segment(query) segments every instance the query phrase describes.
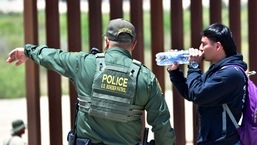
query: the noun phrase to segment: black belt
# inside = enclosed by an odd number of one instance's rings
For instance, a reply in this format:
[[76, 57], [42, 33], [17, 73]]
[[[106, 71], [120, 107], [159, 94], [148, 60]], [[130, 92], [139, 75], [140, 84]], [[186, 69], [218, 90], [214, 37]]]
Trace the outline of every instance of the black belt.
[[[85, 139], [77, 138], [76, 143], [76, 145], [107, 145], [103, 143], [102, 142], [98, 143], [92, 143], [90, 139]], [[138, 145], [142, 145], [140, 144], [135, 144]]]
[[91, 145], [106, 145], [103, 143], [91, 143]]
[[77, 138], [76, 141], [76, 145], [106, 145], [103, 143], [93, 143], [92, 144], [91, 139], [87, 139]]

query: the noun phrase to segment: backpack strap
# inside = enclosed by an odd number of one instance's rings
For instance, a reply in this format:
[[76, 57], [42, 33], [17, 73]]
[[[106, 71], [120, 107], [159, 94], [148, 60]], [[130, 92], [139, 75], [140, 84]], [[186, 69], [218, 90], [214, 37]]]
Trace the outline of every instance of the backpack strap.
[[[239, 127], [239, 126], [237, 122], [232, 113], [227, 104], [222, 104], [223, 109], [227, 112], [231, 120], [236, 128], [237, 130]], [[223, 126], [224, 126], [224, 125], [223, 124]], [[225, 124], [225, 126], [226, 126], [226, 125]]]
[[[227, 125], [226, 117], [226, 113], [228, 114], [230, 118], [236, 129], [240, 128], [239, 127], [239, 126], [231, 111], [228, 106], [226, 102], [225, 104], [222, 104], [223, 109], [222, 116], [222, 137], [219, 139], [221, 139], [225, 138], [226, 134], [226, 130], [227, 128], [226, 123]], [[244, 98], [246, 96], [247, 92], [247, 79], [248, 79], [247, 75], [242, 67], [238, 65], [236, 65], [230, 64], [232, 65], [227, 65], [222, 67], [221, 69], [223, 69], [227, 67], [232, 66], [240, 69], [240, 72], [241, 70], [244, 76], [244, 78], [246, 85], [246, 90], [244, 94]]]

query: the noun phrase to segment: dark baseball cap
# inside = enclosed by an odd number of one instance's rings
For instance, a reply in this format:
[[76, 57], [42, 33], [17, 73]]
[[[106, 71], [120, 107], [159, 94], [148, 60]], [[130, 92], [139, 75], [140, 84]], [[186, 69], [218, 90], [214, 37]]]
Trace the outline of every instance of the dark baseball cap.
[[105, 35], [107, 38], [113, 41], [129, 43], [131, 43], [135, 40], [136, 36], [135, 27], [129, 21], [125, 20], [122, 18], [118, 18], [110, 21], [107, 27]]

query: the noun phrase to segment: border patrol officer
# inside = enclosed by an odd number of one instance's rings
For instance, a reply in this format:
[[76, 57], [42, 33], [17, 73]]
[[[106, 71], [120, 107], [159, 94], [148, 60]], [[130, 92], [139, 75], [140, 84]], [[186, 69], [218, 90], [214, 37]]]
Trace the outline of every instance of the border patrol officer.
[[109, 22], [105, 35], [106, 49], [105, 53], [96, 54], [81, 52], [76, 53], [64, 52], [59, 49], [48, 48], [46, 45], [39, 46], [28, 44], [23, 48], [17, 48], [10, 52], [7, 61], [9, 64], [17, 60], [16, 65], [22, 64], [29, 58], [39, 65], [43, 66], [48, 69], [53, 70], [64, 76], [68, 77], [74, 83], [78, 96], [78, 108], [75, 133], [77, 137], [76, 142], [82, 142], [87, 138], [91, 144], [122, 145], [135, 145], [139, 143], [141, 139], [141, 132], [143, 125], [141, 118], [143, 111], [147, 110], [147, 121], [152, 127], [156, 144], [161, 145], [171, 145], [175, 143], [175, 134], [173, 129], [170, 124], [170, 113], [164, 97], [155, 75], [148, 68], [132, 58], [131, 54], [136, 45], [136, 34], [134, 26], [129, 22], [123, 19], [114, 19]]

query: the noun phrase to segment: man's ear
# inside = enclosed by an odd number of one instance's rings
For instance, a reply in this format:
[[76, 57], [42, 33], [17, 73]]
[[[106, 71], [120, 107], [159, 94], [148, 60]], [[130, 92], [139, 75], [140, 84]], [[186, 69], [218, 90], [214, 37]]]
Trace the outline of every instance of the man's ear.
[[223, 46], [220, 42], [216, 42], [216, 51], [226, 54]]
[[106, 36], [105, 38], [105, 48], [106, 50], [109, 46], [110, 41]]
[[222, 45], [220, 42], [216, 42], [216, 49], [218, 50], [224, 47]]
[[135, 50], [134, 49], [137, 43], [137, 41], [136, 39], [133, 43], [131, 50]]

